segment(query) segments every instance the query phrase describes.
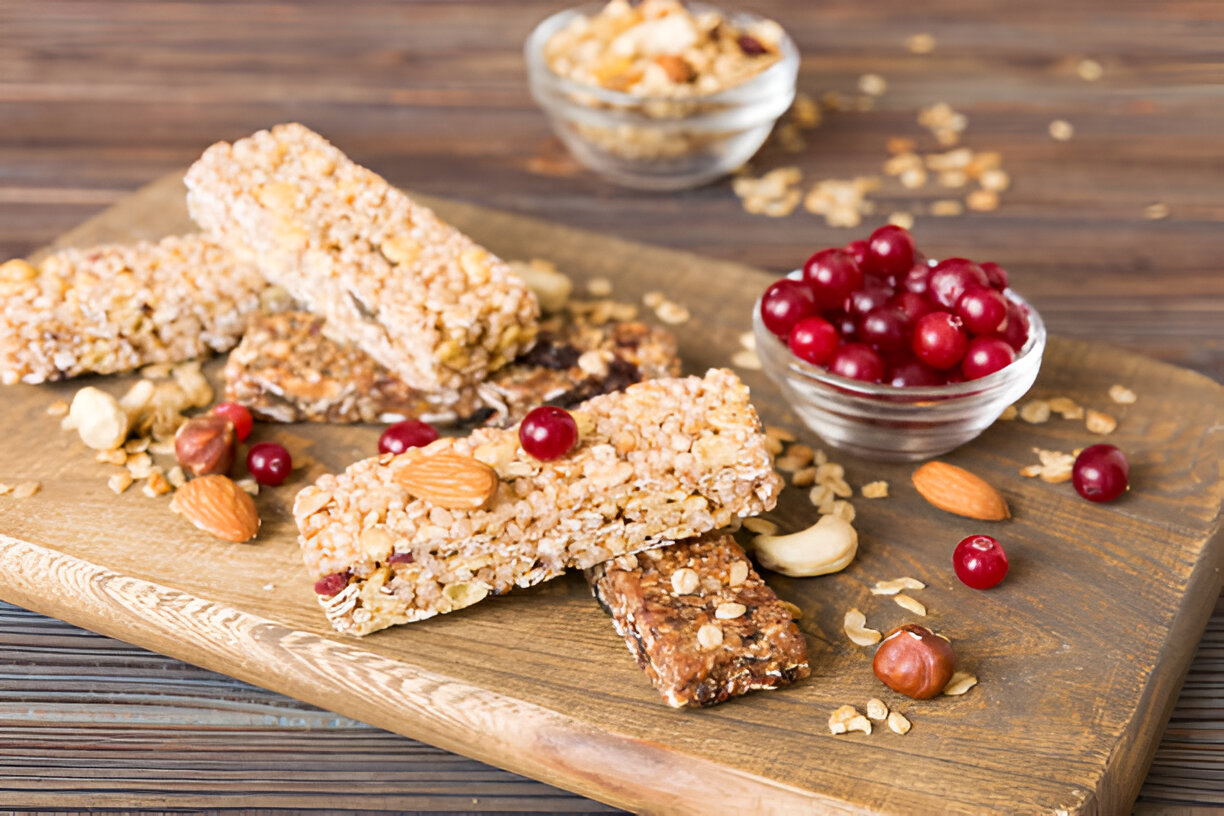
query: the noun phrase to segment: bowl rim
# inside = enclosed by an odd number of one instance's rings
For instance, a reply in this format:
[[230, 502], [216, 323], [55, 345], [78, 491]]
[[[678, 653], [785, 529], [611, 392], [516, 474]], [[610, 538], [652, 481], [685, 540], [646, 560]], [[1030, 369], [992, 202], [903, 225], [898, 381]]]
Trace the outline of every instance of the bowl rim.
[[[781, 58], [768, 68], [738, 84], [713, 93], [679, 97], [660, 95], [642, 95], [610, 90], [563, 77], [555, 72], [544, 57], [544, 43], [565, 24], [583, 13], [597, 12], [605, 6], [605, 2], [592, 2], [560, 10], [543, 19], [530, 32], [524, 44], [524, 54], [531, 82], [548, 81], [565, 94], [583, 94], [618, 107], [637, 107], [652, 103], [666, 103], [681, 104], [719, 102], [736, 103], [755, 99], [760, 86], [783, 82], [793, 88], [796, 82], [800, 58], [799, 49], [787, 31], [779, 24], [783, 34], [779, 42]], [[688, 9], [695, 11], [718, 11], [730, 20], [775, 21], [762, 15], [741, 11], [729, 11], [718, 6], [700, 2], [685, 3]]]
[[[786, 355], [784, 367], [789, 375], [859, 397], [874, 399], [884, 398], [889, 402], [921, 402], [934, 401], [945, 402], [952, 399], [977, 396], [1004, 386], [1013, 380], [1023, 369], [1016, 364], [1032, 359], [1035, 354], [1039, 365], [1046, 343], [1047, 331], [1041, 315], [1030, 303], [1008, 286], [1001, 294], [1027, 309], [1030, 322], [1029, 336], [1014, 361], [1007, 366], [984, 377], [959, 383], [931, 386], [900, 387], [884, 383], [870, 383], [841, 376], [803, 360], [794, 355], [777, 335], [765, 328], [760, 316], [761, 295], [757, 297], [753, 307], [753, 325], [758, 344], [763, 341], [771, 347], [766, 352]], [[792, 280], [802, 280], [802, 269], [797, 269], [784, 276]]]

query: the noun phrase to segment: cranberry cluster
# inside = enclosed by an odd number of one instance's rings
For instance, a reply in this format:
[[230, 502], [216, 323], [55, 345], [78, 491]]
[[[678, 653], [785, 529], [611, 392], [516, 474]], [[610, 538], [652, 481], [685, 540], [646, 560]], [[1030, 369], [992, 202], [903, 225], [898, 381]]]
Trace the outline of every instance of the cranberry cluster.
[[868, 240], [819, 251], [805, 263], [801, 280], [783, 279], [769, 286], [761, 300], [761, 316], [765, 326], [785, 341], [797, 357], [847, 378], [902, 387], [944, 385], [983, 377], [1011, 364], [1029, 336], [1028, 311], [1003, 295], [1008, 283], [1007, 272], [996, 264], [953, 258], [930, 265], [916, 248], [909, 232], [889, 224], [874, 231]]

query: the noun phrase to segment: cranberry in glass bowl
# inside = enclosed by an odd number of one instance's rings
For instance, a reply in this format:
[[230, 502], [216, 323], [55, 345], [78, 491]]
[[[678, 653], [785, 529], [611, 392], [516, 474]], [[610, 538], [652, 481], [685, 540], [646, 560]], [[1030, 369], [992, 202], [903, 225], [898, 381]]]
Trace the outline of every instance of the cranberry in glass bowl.
[[[840, 376], [828, 365], [815, 365], [792, 352], [786, 341], [764, 326], [758, 300], [753, 315], [756, 349], [766, 373], [779, 387], [785, 399], [808, 426], [832, 446], [866, 458], [884, 461], [917, 461], [937, 456], [973, 440], [1028, 390], [1036, 379], [1047, 340], [1042, 317], [1011, 289], [1003, 289], [1009, 331], [995, 336], [1006, 342], [967, 343], [964, 348], [945, 349], [944, 363], [960, 349], [961, 355], [948, 370], [938, 371], [914, 356], [908, 348], [890, 352], [878, 349], [886, 367], [878, 382]], [[870, 347], [860, 317], [832, 309], [821, 316], [836, 328], [844, 345]], [[867, 321], [867, 336], [886, 346], [892, 342], [893, 321]], [[874, 377], [873, 360], [857, 351], [851, 351], [856, 364], [851, 373]], [[954, 283], [980, 284], [972, 269], [965, 276], [958, 272], [942, 295], [946, 299], [956, 293]], [[1000, 346], [1017, 344], [1012, 362], [995, 369], [1007, 357]], [[896, 308], [905, 301], [892, 300], [885, 307], [906, 314], [910, 309]], [[787, 278], [802, 284], [803, 270], [795, 270]], [[908, 305], [914, 312], [921, 311], [916, 301]], [[930, 313], [949, 309], [933, 306]], [[973, 359], [964, 359], [972, 347]], [[992, 308], [975, 309], [975, 314]]]

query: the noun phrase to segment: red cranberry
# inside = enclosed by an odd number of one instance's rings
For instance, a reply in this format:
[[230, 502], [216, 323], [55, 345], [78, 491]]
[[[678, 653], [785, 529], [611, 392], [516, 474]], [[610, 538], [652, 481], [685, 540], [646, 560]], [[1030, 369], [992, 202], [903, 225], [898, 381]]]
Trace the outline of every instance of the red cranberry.
[[948, 309], [952, 309], [966, 290], [974, 286], [989, 287], [989, 282], [986, 275], [978, 265], [966, 259], [960, 258], [953, 258], [942, 261], [932, 269], [928, 282], [928, 295], [935, 303]]
[[866, 271], [876, 275], [899, 277], [905, 274], [913, 266], [915, 249], [912, 237], [905, 229], [892, 225], [885, 225], [875, 230], [869, 238], [865, 264]]
[[864, 283], [862, 287], [850, 294], [845, 300], [845, 311], [850, 314], [859, 317], [884, 306], [894, 293], [892, 289], [877, 281], [874, 280]]
[[1096, 444], [1082, 450], [1075, 460], [1072, 471], [1073, 486], [1082, 497], [1092, 502], [1108, 502], [1123, 494], [1128, 487], [1129, 467], [1128, 461], [1124, 453], [1116, 447], [1108, 444]]
[[349, 578], [349, 571], [332, 573], [316, 581], [314, 585], [314, 590], [318, 595], [329, 598], [338, 594], [347, 586]]
[[825, 317], [836, 329], [843, 342], [850, 342], [857, 338], [857, 320], [856, 316], [848, 314], [842, 311], [831, 311], [826, 313]]
[[408, 551], [406, 552], [398, 552], [394, 553], [387, 558], [387, 564], [393, 564], [401, 563], [408, 564], [415, 562], [414, 552]]
[[851, 343], [843, 346], [838, 350], [829, 367], [832, 372], [844, 377], [873, 383], [878, 382], [882, 379], [884, 372], [884, 364], [882, 358], [867, 345], [860, 343]]
[[210, 413], [227, 418], [233, 424], [237, 440], [243, 443], [249, 436], [253, 427], [253, 420], [248, 408], [233, 402], [223, 402], [213, 407]]
[[863, 282], [863, 274], [853, 257], [849, 253], [835, 249], [826, 249], [814, 254], [804, 265], [803, 274], [804, 281], [812, 291], [816, 298], [818, 308], [825, 309], [834, 308], [842, 304], [846, 297], [861, 286]]
[[911, 326], [916, 323], [919, 318], [933, 310], [931, 304], [920, 294], [909, 291], [901, 291], [893, 296], [888, 305], [901, 311], [906, 317]]
[[865, 240], [855, 240], [846, 245], [842, 250], [853, 256], [860, 269], [865, 265], [868, 248], [868, 242]]
[[978, 379], [1002, 369], [1011, 364], [1015, 358], [1015, 352], [1007, 342], [998, 337], [977, 337], [968, 343], [961, 365], [962, 371], [966, 379]]
[[902, 288], [909, 292], [921, 295], [927, 294], [931, 269], [924, 261], [924, 263], [916, 264], [907, 272], [901, 282]]
[[406, 420], [388, 426], [381, 435], [378, 442], [378, 449], [380, 453], [400, 454], [409, 448], [426, 446], [440, 437], [437, 430], [427, 423], [419, 420]]
[[939, 372], [917, 360], [913, 359], [896, 364], [892, 368], [889, 374], [888, 383], [896, 387], [923, 387], [944, 385], [945, 377]]
[[792, 329], [788, 342], [789, 347], [794, 354], [804, 360], [815, 365], [825, 365], [831, 360], [837, 349], [840, 342], [836, 328], [826, 320], [820, 317], [810, 317], [802, 320]]
[[1004, 579], [1009, 569], [1009, 564], [1004, 550], [994, 538], [984, 535], [972, 535], [961, 540], [955, 548], [952, 559], [956, 575], [964, 584], [974, 589], [983, 590], [994, 587]]
[[529, 412], [520, 424], [518, 435], [523, 449], [527, 454], [540, 461], [549, 461], [554, 460], [568, 453], [578, 441], [578, 427], [571, 414], [563, 408], [548, 405], [538, 407]]
[[278, 443], [266, 442], [254, 445], [247, 454], [247, 469], [260, 485], [277, 486], [283, 483], [288, 477], [292, 469], [292, 460], [288, 451]]
[[782, 338], [788, 337], [791, 330], [799, 320], [814, 315], [817, 310], [814, 295], [808, 286], [790, 279], [784, 279], [776, 282], [766, 289], [761, 302], [761, 317], [767, 329]]
[[997, 290], [1002, 290], [1008, 287], [1009, 277], [1007, 271], [997, 264], [992, 262], [985, 262], [980, 265], [982, 270], [986, 273], [990, 286]]
[[1008, 300], [1008, 313], [1006, 325], [1001, 335], [1017, 352], [1021, 351], [1027, 341], [1030, 331], [1030, 322], [1028, 316], [1027, 309], [1014, 302]]
[[915, 328], [912, 341], [912, 348], [915, 354], [921, 361], [934, 368], [942, 370], [952, 368], [958, 364], [964, 356], [967, 340], [958, 318], [951, 314], [940, 311], [927, 314], [920, 318]]
[[883, 352], [896, 351], [908, 347], [908, 337], [909, 321], [905, 313], [888, 305], [870, 311], [860, 319], [858, 326], [858, 337], [864, 342]]
[[1004, 296], [994, 289], [979, 287], [971, 287], [961, 296], [956, 306], [956, 312], [963, 322], [967, 330], [974, 334], [983, 335], [997, 334], [1005, 329], [1008, 311], [1008, 304]]

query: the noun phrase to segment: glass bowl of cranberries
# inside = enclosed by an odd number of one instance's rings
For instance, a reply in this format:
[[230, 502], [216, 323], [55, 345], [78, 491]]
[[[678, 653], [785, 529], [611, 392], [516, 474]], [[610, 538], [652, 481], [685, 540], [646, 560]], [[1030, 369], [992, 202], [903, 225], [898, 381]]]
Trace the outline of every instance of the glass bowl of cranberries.
[[771, 284], [754, 306], [754, 335], [762, 365], [802, 420], [832, 446], [867, 458], [889, 461], [915, 461], [937, 456], [972, 440], [1032, 386], [1040, 366], [1047, 336], [1041, 316], [1008, 286], [1008, 273], [996, 264], [952, 257], [938, 262], [924, 258], [905, 229], [885, 225], [867, 239], [815, 253], [802, 268]]

